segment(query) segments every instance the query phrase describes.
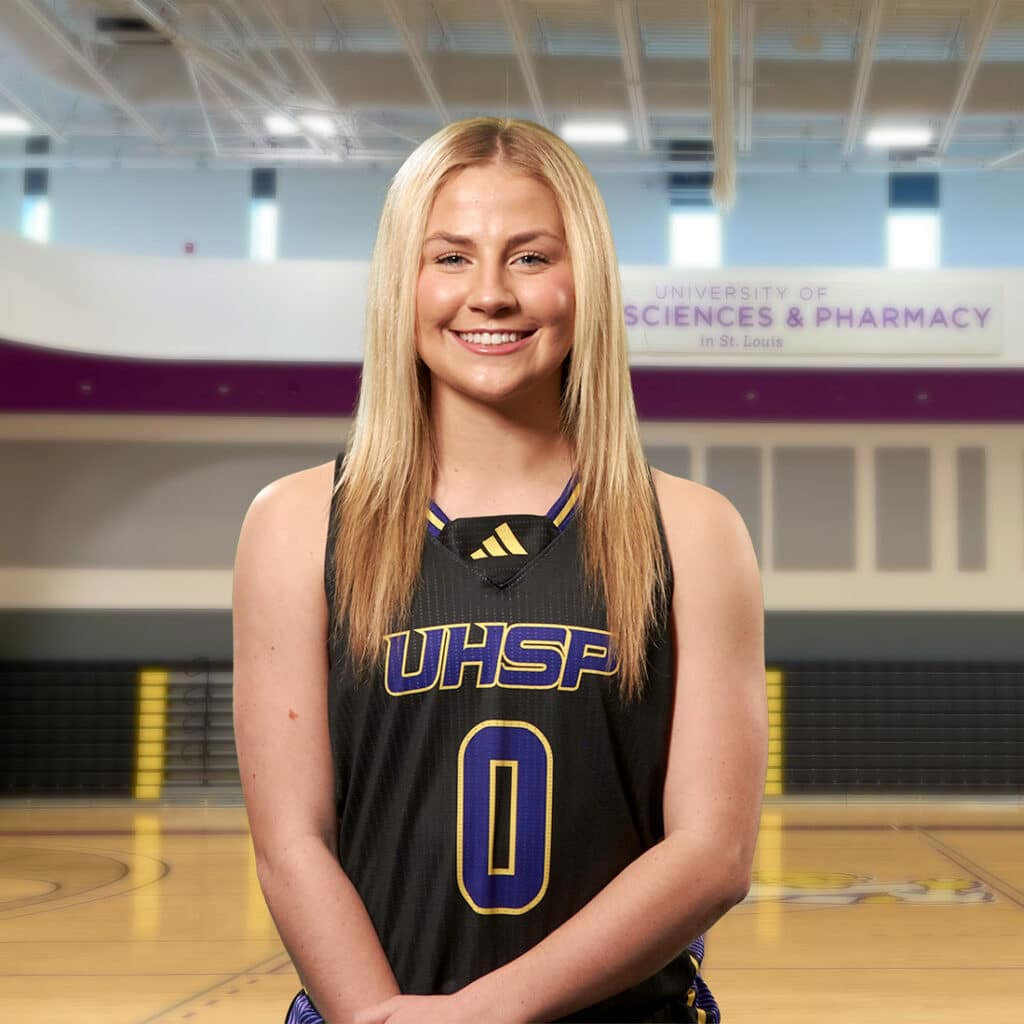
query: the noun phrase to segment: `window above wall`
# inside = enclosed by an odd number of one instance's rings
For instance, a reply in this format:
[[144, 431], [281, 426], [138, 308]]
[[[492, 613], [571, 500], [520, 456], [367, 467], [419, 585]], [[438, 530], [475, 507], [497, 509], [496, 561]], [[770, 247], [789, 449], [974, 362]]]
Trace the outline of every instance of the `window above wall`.
[[674, 267], [707, 268], [717, 268], [722, 266], [722, 238], [721, 217], [718, 211], [709, 207], [677, 207], [672, 209], [670, 216], [670, 265]]
[[[674, 267], [715, 268], [722, 266], [722, 231], [721, 216], [713, 204], [711, 194], [713, 176], [712, 171], [692, 169], [670, 173], [667, 182], [670, 207], [669, 264]], [[694, 152], [705, 160], [710, 152], [710, 142], [689, 142], [682, 140], [675, 143], [675, 152]]]
[[[50, 242], [51, 224], [51, 209], [49, 197], [49, 171], [42, 167], [29, 167], [24, 171], [21, 219], [21, 236], [39, 243], [46, 243]], [[26, 140], [25, 149], [27, 155], [46, 155], [49, 151], [49, 142], [47, 138], [33, 137]]]
[[276, 195], [276, 170], [268, 168], [253, 168], [251, 176], [250, 226], [250, 258], [254, 260], [271, 261], [277, 259], [278, 239], [278, 205]]
[[25, 238], [40, 243], [47, 243], [50, 239], [50, 203], [47, 195], [25, 195], [22, 200], [21, 223], [21, 235]]
[[941, 241], [940, 214], [936, 211], [916, 211], [912, 212], [889, 212], [887, 219], [887, 267], [895, 269], [932, 269], [940, 266]]
[[894, 173], [889, 175], [889, 210], [886, 227], [887, 235], [887, 267], [895, 269], [932, 269], [941, 265], [941, 216], [939, 206], [939, 174], [930, 173]]

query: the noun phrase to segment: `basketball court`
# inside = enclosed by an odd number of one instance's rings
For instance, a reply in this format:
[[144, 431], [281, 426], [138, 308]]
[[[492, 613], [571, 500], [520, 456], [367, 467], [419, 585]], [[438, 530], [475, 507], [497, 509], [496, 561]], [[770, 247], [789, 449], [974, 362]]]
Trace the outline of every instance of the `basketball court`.
[[[730, 1020], [786, 1024], [827, 1021], [843, 1024], [894, 1013], [908, 1024], [952, 1024], [963, 1019], [965, 1006], [979, 1020], [1012, 1022], [1024, 993], [1024, 862], [1021, 858], [1024, 806], [1020, 801], [826, 801], [770, 799], [764, 811], [752, 891], [746, 900], [709, 933], [704, 974]], [[105, 806], [5, 807], [0, 829], [0, 947], [4, 950], [0, 997], [5, 1019], [100, 1024], [144, 1024], [178, 1021], [231, 1024], [279, 1020], [300, 983], [278, 939], [258, 886], [243, 809], [224, 806], [150, 808], [113, 803]]]

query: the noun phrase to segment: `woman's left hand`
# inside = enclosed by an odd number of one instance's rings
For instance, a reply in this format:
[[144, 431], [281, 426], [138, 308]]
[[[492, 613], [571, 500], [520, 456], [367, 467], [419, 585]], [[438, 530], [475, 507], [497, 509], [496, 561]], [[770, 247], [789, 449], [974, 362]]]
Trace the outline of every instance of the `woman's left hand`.
[[479, 1009], [471, 1007], [455, 993], [451, 995], [434, 995], [428, 996], [400, 995], [359, 1011], [354, 1018], [354, 1024], [479, 1024], [485, 1020], [490, 1024], [498, 1024], [502, 1019], [496, 1007], [494, 1015], [481, 1016]]

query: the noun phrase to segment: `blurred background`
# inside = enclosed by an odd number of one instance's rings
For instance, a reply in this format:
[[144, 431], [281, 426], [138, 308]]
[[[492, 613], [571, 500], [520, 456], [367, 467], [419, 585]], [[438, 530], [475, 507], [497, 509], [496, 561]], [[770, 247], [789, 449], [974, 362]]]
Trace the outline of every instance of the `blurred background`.
[[[250, 862], [231, 727], [231, 568], [240, 522], [253, 495], [275, 477], [330, 459], [343, 447], [358, 386], [366, 268], [389, 178], [415, 146], [445, 123], [478, 113], [529, 118], [565, 136], [593, 171], [608, 208], [625, 290], [636, 400], [650, 463], [721, 490], [742, 513], [758, 554], [764, 586], [771, 753], [758, 869], [751, 897], [709, 936], [706, 973], [720, 1001], [759, 1020], [851, 1020], [899, 1002], [906, 1020], [950, 1020], [969, 1006], [1006, 1021], [1022, 987], [1024, 627], [1024, 10], [1022, 0], [506, 0], [485, 4], [451, 0], [3, 0], [0, 20], [0, 934], [26, 951], [0, 979], [0, 1009], [84, 1020], [280, 1020], [296, 981], [263, 906]], [[982, 992], [952, 994], [945, 984], [963, 943], [988, 950]], [[872, 970], [881, 959], [899, 971], [854, 992], [846, 970]], [[190, 945], [197, 961], [177, 965], [159, 940]]]

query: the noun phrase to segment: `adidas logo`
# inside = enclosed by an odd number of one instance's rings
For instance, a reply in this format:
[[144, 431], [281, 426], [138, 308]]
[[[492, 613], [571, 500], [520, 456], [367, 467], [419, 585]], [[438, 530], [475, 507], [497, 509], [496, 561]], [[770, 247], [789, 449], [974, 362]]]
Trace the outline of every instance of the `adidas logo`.
[[492, 534], [485, 538], [480, 547], [471, 553], [470, 557], [475, 560], [490, 557], [501, 557], [509, 555], [527, 555], [527, 552], [506, 522], [498, 526]]

